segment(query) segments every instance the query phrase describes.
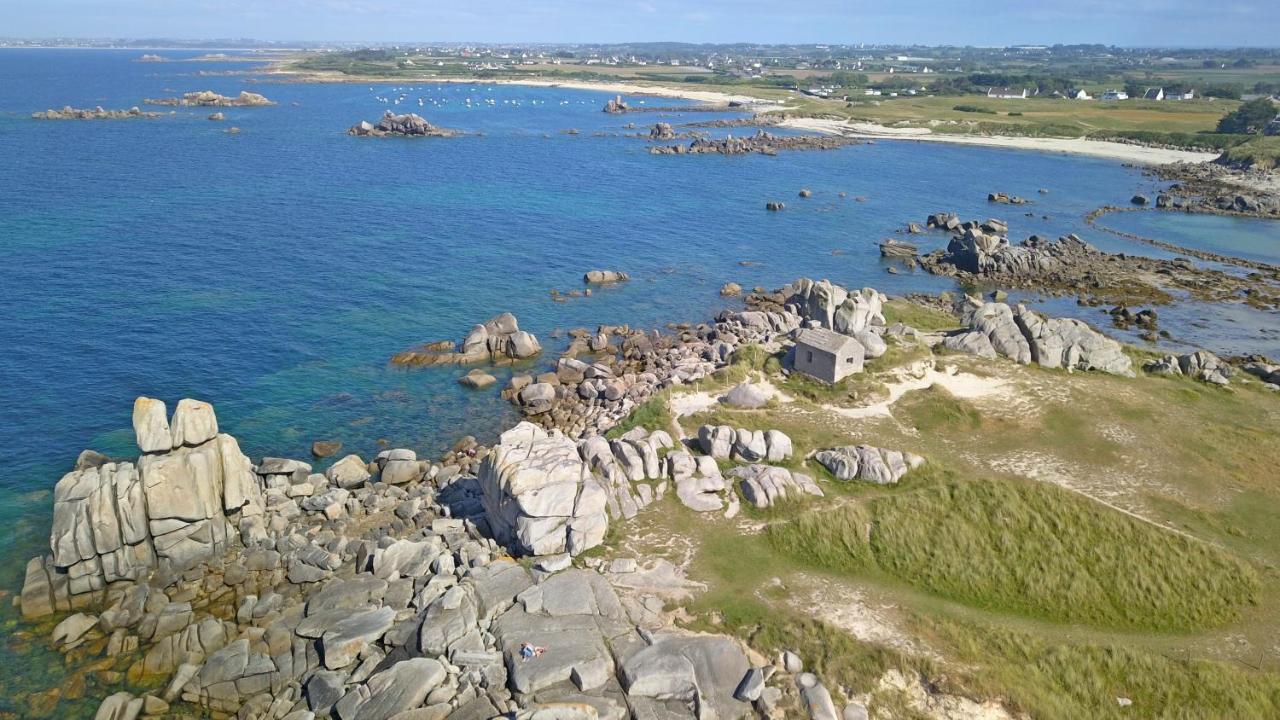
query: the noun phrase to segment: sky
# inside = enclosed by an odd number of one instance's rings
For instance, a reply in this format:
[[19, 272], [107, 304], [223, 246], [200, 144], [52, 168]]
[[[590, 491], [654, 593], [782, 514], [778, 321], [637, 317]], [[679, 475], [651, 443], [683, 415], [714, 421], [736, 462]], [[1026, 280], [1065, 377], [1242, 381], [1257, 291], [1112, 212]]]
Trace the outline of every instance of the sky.
[[1186, 46], [1197, 47], [1275, 46], [1280, 40], [1280, 0], [1028, 0], [1016, 1], [898, 0], [611, 0], [194, 0], [0, 0], [0, 37], [153, 38], [197, 39], [236, 38], [282, 41], [546, 42], [550, 43], [654, 41], [796, 43], [896, 43], [970, 45], [1093, 43], [1148, 47]]

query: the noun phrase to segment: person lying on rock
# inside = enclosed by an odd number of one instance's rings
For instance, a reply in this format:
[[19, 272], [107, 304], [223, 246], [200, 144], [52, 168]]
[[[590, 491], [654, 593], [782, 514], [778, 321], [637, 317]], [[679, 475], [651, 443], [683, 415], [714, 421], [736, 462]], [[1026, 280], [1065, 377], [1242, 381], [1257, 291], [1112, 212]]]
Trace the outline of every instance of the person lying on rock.
[[521, 644], [520, 653], [523, 662], [540, 656], [545, 653], [546, 649], [545, 647], [535, 646], [527, 642]]

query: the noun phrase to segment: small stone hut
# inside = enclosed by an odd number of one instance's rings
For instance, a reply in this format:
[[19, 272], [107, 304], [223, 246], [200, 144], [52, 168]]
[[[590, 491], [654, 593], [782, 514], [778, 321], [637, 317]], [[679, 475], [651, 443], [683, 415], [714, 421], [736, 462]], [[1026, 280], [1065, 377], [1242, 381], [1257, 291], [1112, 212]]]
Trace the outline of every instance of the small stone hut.
[[849, 375], [862, 372], [865, 358], [865, 348], [852, 337], [821, 328], [801, 329], [796, 337], [793, 365], [795, 370], [827, 383], [834, 384]]

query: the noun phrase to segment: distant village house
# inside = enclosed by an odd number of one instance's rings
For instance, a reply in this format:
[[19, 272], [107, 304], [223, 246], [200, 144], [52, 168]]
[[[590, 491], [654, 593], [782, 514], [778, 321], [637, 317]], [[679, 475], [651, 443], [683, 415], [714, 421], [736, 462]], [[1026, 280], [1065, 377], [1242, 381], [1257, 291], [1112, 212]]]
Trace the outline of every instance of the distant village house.
[[865, 358], [865, 348], [852, 337], [821, 328], [801, 329], [796, 338], [793, 365], [795, 370], [811, 377], [830, 384], [836, 383], [849, 375], [862, 372]]
[[1129, 98], [1127, 92], [1120, 90], [1108, 90], [1102, 95], [1101, 99], [1105, 101], [1126, 100]]
[[1144, 100], [1161, 101], [1165, 99], [1165, 94], [1163, 88], [1147, 88], [1143, 97]]
[[1017, 89], [1006, 87], [991, 87], [988, 91], [987, 98], [1010, 99], [1025, 99], [1028, 93], [1026, 88]]

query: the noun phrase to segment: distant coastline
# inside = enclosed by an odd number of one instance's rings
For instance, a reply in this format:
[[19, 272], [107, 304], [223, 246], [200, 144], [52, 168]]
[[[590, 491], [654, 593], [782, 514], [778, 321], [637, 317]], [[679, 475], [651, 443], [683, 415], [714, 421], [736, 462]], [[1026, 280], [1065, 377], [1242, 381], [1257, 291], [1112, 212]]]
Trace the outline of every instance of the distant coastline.
[[[923, 128], [895, 128], [869, 123], [849, 123], [839, 120], [816, 118], [787, 118], [780, 125], [794, 129], [868, 139], [940, 142], [1091, 156], [1150, 165], [1165, 165], [1178, 162], [1206, 162], [1217, 158], [1220, 153], [1162, 148], [1083, 138], [1057, 138], [935, 133]], [[565, 80], [464, 78], [425, 78], [412, 80], [401, 77], [347, 76], [333, 73], [292, 71], [277, 63], [268, 68], [265, 75], [280, 80], [299, 82], [366, 84], [373, 83], [483, 84], [557, 88], [674, 98], [707, 103], [740, 103], [747, 112], [781, 112], [786, 110], [786, 104], [747, 95], [708, 90], [694, 90], [639, 83]]]

